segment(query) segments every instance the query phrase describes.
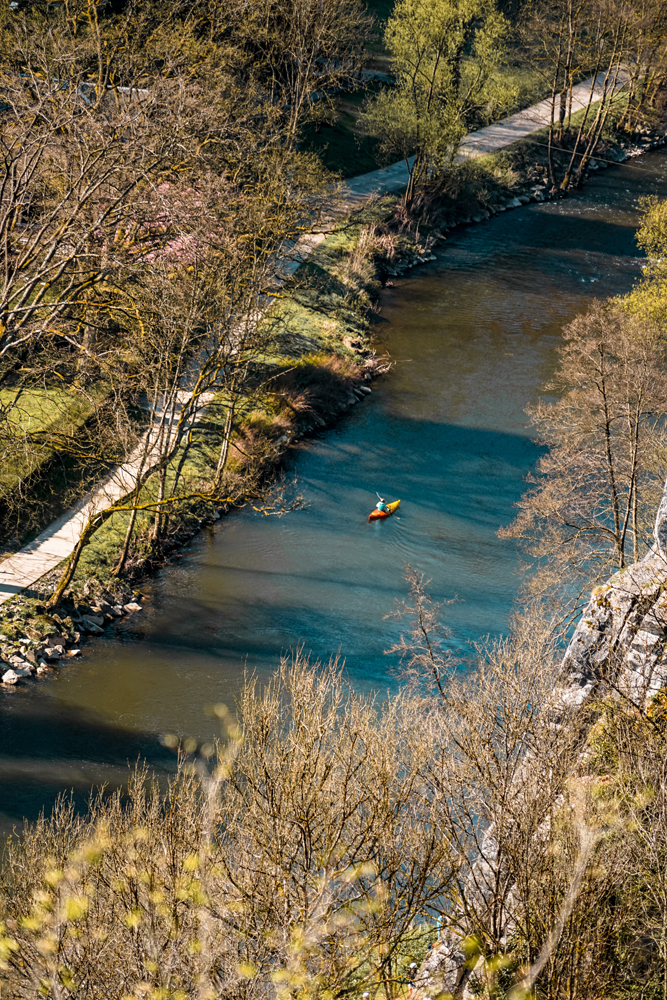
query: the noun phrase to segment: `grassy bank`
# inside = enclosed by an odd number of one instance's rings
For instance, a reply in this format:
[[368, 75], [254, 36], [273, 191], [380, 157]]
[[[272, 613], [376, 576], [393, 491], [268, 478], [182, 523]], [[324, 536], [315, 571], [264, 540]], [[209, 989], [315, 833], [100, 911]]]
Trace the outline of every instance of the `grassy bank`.
[[[103, 474], [106, 457], [85, 446], [89, 433], [97, 421], [109, 420], [109, 409], [113, 404], [109, 387], [103, 382], [87, 386], [85, 391], [63, 384], [62, 389], [45, 379], [44, 384], [28, 387], [0, 389], [0, 412], [5, 411], [2, 426], [3, 461], [0, 467], [0, 537], [8, 549], [15, 549], [29, 541], [47, 524], [61, 514]], [[72, 448], [70, 442], [77, 442], [78, 447]]]
[[[269, 350], [257, 360], [243, 396], [236, 399], [228, 459], [216, 494], [221, 497], [246, 495], [235, 504], [281, 505], [281, 497], [266, 497], [266, 490], [278, 478], [291, 446], [302, 436], [329, 426], [368, 393], [370, 381], [388, 367], [373, 351], [371, 333], [374, 305], [380, 286], [374, 261], [366, 251], [366, 223], [344, 224], [321, 245], [284, 288], [263, 321], [272, 327]], [[18, 595], [0, 606], [0, 652], [6, 666], [17, 669], [19, 680], [36, 669], [43, 674], [55, 666], [59, 657], [44, 661], [49, 635], [58, 633], [64, 656], [88, 634], [96, 634], [141, 595], [136, 589], [143, 578], [204, 525], [216, 520], [233, 505], [199, 500], [170, 504], [162, 521], [159, 540], [155, 538], [155, 506], [160, 487], [157, 474], [147, 481], [136, 502], [138, 508], [131, 545], [121, 579], [115, 574], [132, 511], [119, 511], [100, 527], [84, 550], [71, 586], [56, 616], [44, 606], [62, 572], [62, 565], [42, 579], [31, 595]], [[166, 496], [179, 469], [179, 494], [216, 492], [213, 488], [230, 401], [218, 395], [208, 405], [193, 429], [186, 453], [177, 453], [168, 467]], [[374, 211], [386, 216], [394, 206], [389, 199]], [[90, 630], [83, 622], [90, 614], [94, 617]]]

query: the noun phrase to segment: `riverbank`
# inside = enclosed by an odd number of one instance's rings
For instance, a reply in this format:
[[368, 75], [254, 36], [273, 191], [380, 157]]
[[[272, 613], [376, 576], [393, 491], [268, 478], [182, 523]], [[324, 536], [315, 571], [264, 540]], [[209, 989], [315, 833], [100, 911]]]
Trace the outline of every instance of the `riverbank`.
[[[262, 358], [255, 379], [255, 391], [237, 399], [229, 446], [229, 457], [217, 493], [222, 497], [239, 492], [247, 481], [261, 488], [275, 481], [290, 449], [304, 436], [331, 425], [352, 406], [368, 397], [372, 380], [389, 368], [387, 360], [377, 356], [371, 346], [370, 325], [379, 287], [372, 263], [359, 252], [360, 228], [351, 231], [347, 222], [329, 237], [286, 283], [267, 321], [274, 325], [273, 354]], [[149, 503], [157, 498], [157, 476], [148, 482], [137, 502], [149, 507], [137, 515], [133, 539], [122, 580], [114, 572], [132, 511], [121, 511], [101, 527], [83, 552], [78, 569], [55, 614], [45, 607], [62, 571], [62, 563], [41, 577], [28, 593], [16, 594], [3, 604], [0, 613], [0, 675], [4, 684], [13, 686], [31, 676], [46, 674], [77, 654], [84, 638], [99, 635], [108, 623], [140, 609], [141, 593], [134, 588], [206, 525], [233, 509], [255, 502], [256, 492], [234, 504], [197, 501], [172, 507], [158, 545], [152, 536], [154, 512]], [[186, 482], [212, 495], [229, 402], [216, 396], [210, 399], [193, 429], [197, 439], [180, 472]], [[180, 453], [172, 461], [169, 475], [181, 461]]]
[[[393, 213], [377, 231], [391, 246], [393, 234], [398, 252], [393, 255], [379, 252], [375, 256], [379, 279], [384, 283], [409, 269], [430, 259], [430, 248], [445, 242], [447, 233], [460, 227], [479, 224], [499, 214], [533, 202], [545, 202], [567, 197], [567, 193], [553, 187], [548, 172], [548, 129], [539, 130], [499, 151], [464, 160], [442, 183], [418, 191], [409, 217], [400, 198], [396, 198]], [[667, 135], [663, 129], [644, 127], [633, 139], [616, 131], [612, 121], [585, 172], [582, 183], [586, 183], [599, 172], [665, 145]], [[571, 159], [571, 150], [565, 142], [562, 149], [552, 150], [556, 166], [564, 166]], [[416, 253], [410, 253], [409, 237], [421, 242]]]
[[[273, 389], [258, 407], [256, 398], [239, 410], [239, 420], [235, 429], [236, 457], [232, 474], [239, 475], [246, 459], [259, 466], [266, 482], [274, 476], [299, 438], [329, 426], [361, 398], [368, 397], [369, 382], [384, 364], [372, 354], [374, 309], [381, 286], [408, 269], [433, 257], [429, 250], [450, 228], [477, 222], [528, 201], [548, 200], [550, 193], [542, 182], [534, 183], [537, 163], [529, 158], [530, 142], [460, 168], [451, 181], [458, 186], [458, 200], [449, 192], [438, 200], [425, 196], [416, 215], [407, 220], [401, 216], [401, 200], [396, 195], [376, 201], [351, 223], [344, 220], [297, 270], [276, 307], [281, 329], [272, 363]], [[82, 559], [70, 598], [74, 615], [102, 607], [96, 600], [118, 609], [138, 598], [113, 577], [113, 568], [124, 532], [124, 519], [118, 515], [95, 536]], [[195, 504], [170, 516], [170, 533], [156, 552], [150, 544], [150, 513], [143, 517], [144, 525], [129, 559], [130, 583], [135, 587], [158, 565], [178, 551], [200, 528], [221, 516], [225, 509]], [[197, 466], [189, 474], [200, 476], [210, 473], [212, 457], [217, 455], [225, 410], [223, 402], [213, 401], [197, 430], [201, 437]], [[37, 616], [52, 582], [46, 577], [35, 598], [15, 597], [3, 607], [3, 620], [11, 624], [19, 611]], [[17, 658], [37, 649], [18, 623], [5, 652]], [[603, 162], [623, 160], [629, 151], [608, 145]], [[628, 153], [640, 152], [657, 144], [661, 137], [654, 134]], [[98, 614], [104, 624], [115, 619]], [[540, 149], [538, 137], [531, 148]]]
[[[562, 327], [596, 298], [629, 292], [642, 273], [642, 258], [634, 244], [638, 196], [662, 191], [667, 180], [667, 153], [656, 152], [601, 174], [594, 183], [566, 201], [535, 203], [451, 233], [436, 260], [411, 270], [382, 292], [372, 330], [377, 351], [391, 355], [395, 363], [389, 377], [369, 383], [373, 391], [327, 431], [296, 442], [286, 463], [286, 478], [296, 472], [305, 507], [286, 517], [257, 515], [250, 506], [206, 526], [140, 585], [142, 610], [115, 621], [52, 674], [0, 689], [0, 729], [4, 751], [0, 756], [0, 832], [50, 810], [58, 795], [75, 787], [76, 808], [85, 811], [90, 789], [105, 783], [121, 786], [127, 775], [127, 762], [140, 758], [159, 771], [172, 760], [159, 735], [167, 733], [204, 742], [219, 734], [217, 719], [206, 714], [207, 705], [234, 705], [247, 670], [266, 683], [283, 655], [301, 644], [323, 663], [339, 652], [352, 687], [362, 693], [393, 691], [397, 657], [384, 654], [399, 638], [401, 623], [384, 617], [405, 596], [404, 563], [426, 574], [435, 601], [459, 599], [444, 609], [444, 621], [454, 634], [451, 649], [469, 648], [485, 636], [505, 636], [522, 576], [515, 543], [497, 538], [497, 526], [508, 523], [540, 454], [527, 429], [524, 408], [552, 375]], [[366, 521], [377, 491], [391, 500], [402, 498], [400, 516], [375, 525]]]

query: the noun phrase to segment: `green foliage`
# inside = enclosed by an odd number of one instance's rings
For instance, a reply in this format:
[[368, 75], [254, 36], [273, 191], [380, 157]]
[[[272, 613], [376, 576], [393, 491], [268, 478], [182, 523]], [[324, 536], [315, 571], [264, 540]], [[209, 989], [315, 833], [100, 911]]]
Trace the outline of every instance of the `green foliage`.
[[387, 26], [384, 39], [392, 57], [397, 86], [379, 94], [366, 113], [365, 121], [369, 130], [381, 137], [384, 148], [408, 160], [413, 153], [416, 157], [411, 170], [411, 190], [418, 181], [438, 175], [451, 165], [460, 141], [467, 131], [473, 114], [481, 105], [506, 101], [502, 86], [491, 75], [501, 56], [508, 31], [508, 22], [488, 0], [398, 0]]
[[[48, 445], [48, 433], [67, 436], [74, 435], [95, 411], [95, 402], [89, 396], [63, 388], [47, 387], [28, 389], [20, 392], [19, 401], [15, 402], [17, 391], [8, 388], [0, 389], [0, 410], [7, 406], [6, 420], [3, 424], [3, 437], [6, 450], [0, 472], [0, 485], [3, 490], [12, 488], [44, 462], [53, 454], [53, 448]], [[103, 398], [104, 392], [95, 395]]]
[[643, 277], [630, 294], [618, 300], [619, 305], [629, 313], [656, 323], [663, 331], [664, 336], [667, 332], [667, 200], [652, 196], [640, 199], [640, 207], [643, 213], [637, 235], [637, 242], [648, 258]]
[[640, 199], [640, 207], [643, 212], [641, 223], [637, 233], [637, 242], [639, 246], [646, 254], [649, 259], [649, 270], [650, 276], [667, 275], [667, 200], [658, 198], [654, 195]]

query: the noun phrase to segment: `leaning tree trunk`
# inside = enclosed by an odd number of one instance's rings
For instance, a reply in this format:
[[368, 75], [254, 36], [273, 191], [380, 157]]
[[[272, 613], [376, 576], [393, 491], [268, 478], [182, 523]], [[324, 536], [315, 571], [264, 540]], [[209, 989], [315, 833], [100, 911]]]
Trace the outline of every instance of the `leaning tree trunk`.
[[74, 576], [83, 550], [99, 527], [115, 513], [118, 508], [113, 507], [94, 515], [89, 519], [70, 556], [64, 572], [53, 594], [47, 603], [47, 607], [51, 608], [57, 606]]
[[133, 508], [130, 514], [130, 517], [121, 552], [118, 562], [113, 572], [114, 576], [118, 577], [122, 576], [129, 551], [130, 544], [133, 533], [137, 515], [137, 509]]
[[163, 525], [163, 518], [162, 511], [166, 488], [166, 481], [167, 471], [165, 466], [159, 471], [158, 503], [155, 512], [152, 536], [153, 541], [159, 549]]
[[216, 469], [215, 478], [217, 484], [224, 470], [228, 456], [232, 425], [235, 407], [235, 400], [232, 400], [228, 409], [223, 436], [223, 440], [219, 457]]

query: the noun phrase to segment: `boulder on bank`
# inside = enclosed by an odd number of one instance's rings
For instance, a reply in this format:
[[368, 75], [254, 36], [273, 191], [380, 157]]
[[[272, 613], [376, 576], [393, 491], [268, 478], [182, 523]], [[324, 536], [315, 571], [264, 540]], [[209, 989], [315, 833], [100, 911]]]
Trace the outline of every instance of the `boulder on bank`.
[[22, 666], [13, 667], [13, 671], [19, 679], [23, 678], [30, 677], [36, 672], [36, 667], [30, 663], [24, 662]]
[[46, 647], [43, 652], [47, 660], [51, 661], [59, 659], [65, 655], [65, 649], [63, 645], [58, 644], [58, 645]]
[[102, 634], [103, 630], [102, 626], [104, 623], [104, 619], [93, 615], [83, 615], [80, 623], [83, 630], [89, 634], [98, 635]]
[[43, 637], [42, 641], [42, 645], [49, 646], [55, 646], [59, 645], [66, 646], [70, 638], [59, 633], [51, 633]]

